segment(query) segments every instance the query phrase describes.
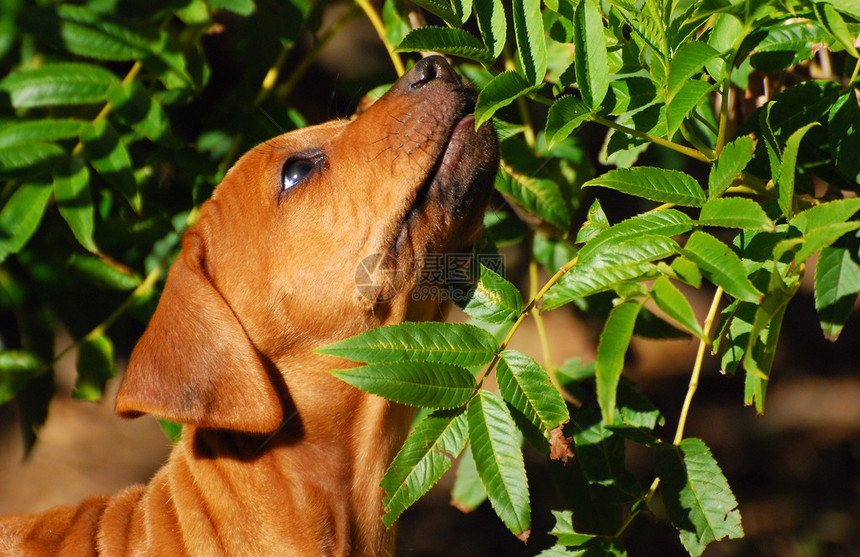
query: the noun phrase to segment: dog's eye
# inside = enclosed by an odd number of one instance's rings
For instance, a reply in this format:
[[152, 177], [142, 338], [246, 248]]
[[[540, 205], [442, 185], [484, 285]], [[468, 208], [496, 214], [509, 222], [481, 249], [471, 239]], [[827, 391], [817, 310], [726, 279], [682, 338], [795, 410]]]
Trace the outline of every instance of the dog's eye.
[[302, 158], [289, 160], [285, 163], [282, 172], [282, 189], [285, 191], [299, 184], [307, 178], [315, 168], [318, 161], [317, 159], [306, 159]]

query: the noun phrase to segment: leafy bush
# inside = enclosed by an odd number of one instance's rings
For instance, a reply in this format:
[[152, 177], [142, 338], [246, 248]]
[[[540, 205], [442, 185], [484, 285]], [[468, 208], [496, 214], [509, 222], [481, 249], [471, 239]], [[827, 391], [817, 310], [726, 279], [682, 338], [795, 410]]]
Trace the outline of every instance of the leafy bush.
[[[534, 278], [540, 265], [552, 278], [526, 295], [492, 269], [481, 267], [462, 304], [473, 324], [408, 323], [376, 330], [319, 350], [367, 364], [334, 373], [361, 389], [427, 409], [383, 479], [389, 524], [431, 487], [462, 453], [452, 496], [461, 508], [474, 508], [487, 499], [512, 533], [525, 540], [531, 528], [528, 482], [522, 456], [523, 440], [547, 457], [570, 510], [556, 512], [557, 545], [540, 555], [623, 554], [627, 528], [641, 513], [655, 513], [655, 496], [690, 555], [700, 555], [711, 541], [743, 536], [737, 501], [705, 442], [683, 435], [705, 356], [718, 357], [722, 371], [745, 374], [744, 402], [762, 412], [783, 316], [814, 256], [814, 301], [825, 337], [836, 341], [860, 291], [858, 50], [860, 10], [848, 0], [814, 2], [562, 0], [413, 1], [424, 10], [408, 15], [404, 4], [387, 0], [379, 19], [367, 3], [358, 3], [372, 17], [398, 71], [404, 71], [398, 52], [437, 51], [465, 60], [457, 68], [481, 89], [475, 119], [497, 121], [503, 158], [495, 187], [516, 211], [487, 213], [484, 251], [507, 245], [527, 246]], [[136, 318], [145, 322], [183, 229], [239, 152], [272, 134], [248, 110], [284, 113], [278, 106], [340, 23], [322, 27], [324, 2], [181, 1], [143, 5], [94, 1], [83, 5], [16, 5], [1, 12], [0, 55], [9, 73], [0, 82], [0, 170], [5, 181], [0, 219], [0, 307], [18, 323], [0, 351], [0, 403], [16, 397], [31, 435], [42, 421], [52, 389], [53, 322], [59, 318], [78, 340], [78, 397], [98, 398], [115, 368], [113, 339]], [[674, 439], [659, 439], [660, 412], [621, 375], [632, 334], [654, 337], [692, 335], [700, 343]], [[542, 366], [531, 356], [506, 348], [521, 323], [567, 305], [604, 320], [595, 362]], [[641, 444], [654, 455], [655, 478], [647, 487], [624, 467], [627, 443]], [[612, 224], [598, 200], [607, 188], [640, 200], [636, 214]], [[607, 129], [598, 162], [613, 169], [596, 174], [586, 160], [578, 132]], [[216, 62], [204, 47], [206, 33], [224, 29], [231, 34], [231, 59]], [[279, 74], [303, 30], [319, 40], [289, 77]], [[703, 291], [715, 286], [708, 315], [700, 323], [680, 285]], [[240, 79], [218, 79], [217, 67], [226, 64], [244, 68]], [[300, 115], [290, 110], [292, 124], [303, 125]], [[493, 377], [499, 390], [485, 388]]]

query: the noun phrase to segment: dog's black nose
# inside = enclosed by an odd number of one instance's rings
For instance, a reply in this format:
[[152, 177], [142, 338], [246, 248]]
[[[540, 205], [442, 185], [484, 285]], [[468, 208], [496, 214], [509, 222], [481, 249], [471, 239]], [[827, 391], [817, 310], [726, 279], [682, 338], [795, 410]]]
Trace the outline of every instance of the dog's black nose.
[[415, 64], [409, 73], [409, 82], [412, 88], [417, 88], [422, 87], [435, 80], [440, 80], [460, 86], [459, 77], [454, 72], [444, 57], [437, 55], [432, 55], [424, 58]]

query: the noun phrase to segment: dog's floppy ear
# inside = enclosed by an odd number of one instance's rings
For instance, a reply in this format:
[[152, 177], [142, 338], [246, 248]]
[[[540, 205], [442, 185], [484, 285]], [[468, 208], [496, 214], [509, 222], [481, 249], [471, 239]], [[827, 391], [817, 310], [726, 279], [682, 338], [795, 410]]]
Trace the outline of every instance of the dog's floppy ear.
[[186, 238], [185, 245], [169, 273], [161, 299], [147, 329], [134, 349], [116, 400], [116, 413], [122, 417], [131, 418], [147, 413], [173, 421], [204, 427], [259, 433], [271, 432], [280, 425], [283, 417], [282, 405], [263, 363], [234, 313], [201, 269], [199, 238]]

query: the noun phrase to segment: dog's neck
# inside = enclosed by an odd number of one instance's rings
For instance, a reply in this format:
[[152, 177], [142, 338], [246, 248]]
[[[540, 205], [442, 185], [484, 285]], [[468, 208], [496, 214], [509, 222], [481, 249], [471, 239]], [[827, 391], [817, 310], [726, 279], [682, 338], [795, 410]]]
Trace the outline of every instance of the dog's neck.
[[[325, 420], [302, 420], [301, 401], [296, 401], [299, 409], [274, 436], [268, 437], [187, 427], [178, 448], [170, 458], [174, 461], [170, 481], [196, 486], [195, 500], [185, 502], [218, 518], [207, 523], [232, 530], [230, 536], [218, 532], [201, 532], [201, 536], [219, 540], [241, 540], [241, 547], [212, 548], [227, 555], [320, 555], [319, 547], [325, 548], [323, 555], [381, 556], [392, 555], [394, 535], [381, 522], [383, 490], [379, 486], [379, 481], [407, 434], [413, 410], [335, 383], [330, 386], [341, 400], [333, 400], [328, 409], [339, 409]], [[309, 423], [321, 425], [315, 430], [304, 429]], [[178, 516], [181, 528], [184, 517]]]

